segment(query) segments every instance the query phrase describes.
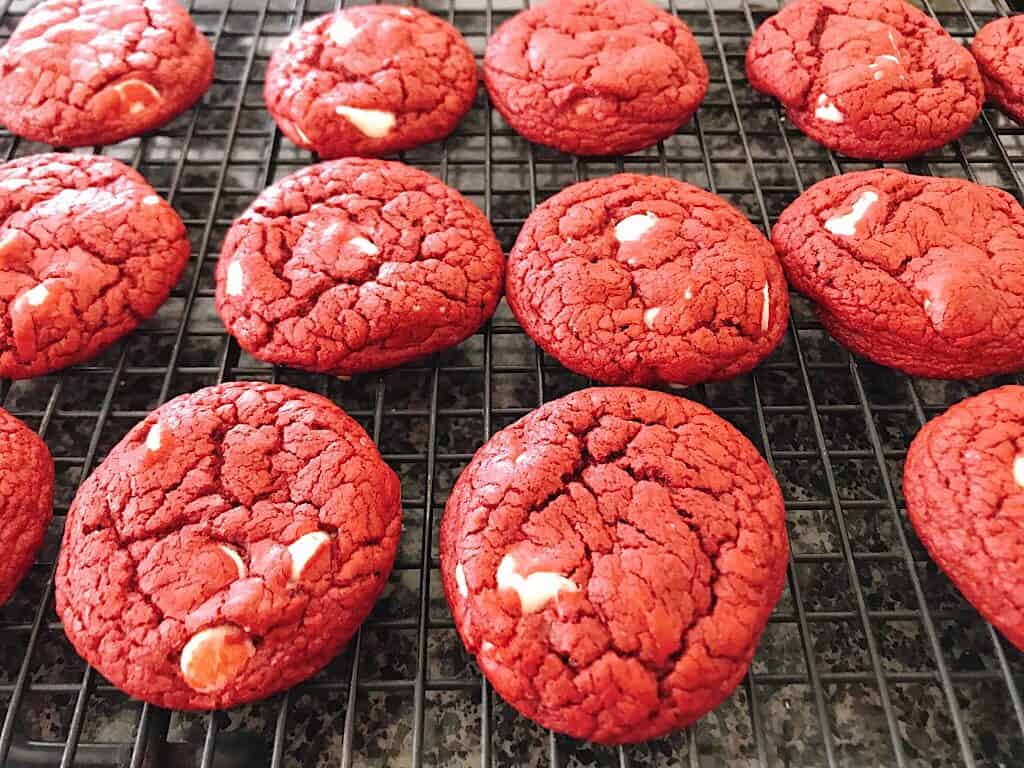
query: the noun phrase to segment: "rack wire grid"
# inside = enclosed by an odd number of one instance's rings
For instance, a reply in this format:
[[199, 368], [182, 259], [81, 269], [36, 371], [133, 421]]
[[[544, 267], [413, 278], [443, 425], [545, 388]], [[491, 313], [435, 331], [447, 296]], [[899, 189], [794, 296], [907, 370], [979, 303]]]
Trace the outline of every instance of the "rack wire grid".
[[[906, 522], [899, 479], [907, 445], [921, 424], [955, 401], [1011, 378], [963, 383], [916, 380], [852, 357], [825, 334], [805, 301], [796, 296], [787, 336], [778, 351], [753, 374], [688, 391], [742, 429], [768, 457], [784, 491], [792, 550], [785, 593], [769, 624], [749, 674], [730, 700], [689, 729], [659, 741], [613, 750], [552, 735], [517, 715], [488, 688], [457, 638], [441, 592], [436, 543], [444, 501], [460, 470], [487, 436], [546, 401], [588, 384], [539, 352], [502, 305], [494, 320], [464, 344], [413, 366], [347, 381], [266, 366], [240, 352], [219, 323], [213, 304], [213, 268], [225, 229], [264, 186], [314, 160], [282, 137], [264, 109], [260, 90], [268, 54], [300, 22], [338, 6], [322, 0], [196, 0], [189, 9], [218, 52], [216, 82], [198, 106], [153, 135], [97, 150], [135, 165], [175, 206], [187, 223], [194, 251], [186, 274], [157, 316], [94, 362], [23, 383], [0, 381], [0, 404], [35, 427], [51, 447], [57, 467], [56, 514], [38, 563], [0, 614], [0, 764], [11, 766], [443, 766], [1024, 765], [1024, 658], [969, 607], [930, 561]], [[281, 381], [328, 395], [364, 423], [402, 478], [405, 522], [397, 565], [384, 596], [350, 647], [313, 680], [261, 703], [209, 714], [169, 712], [134, 701], [109, 685], [72, 652], [53, 609], [53, 570], [65, 513], [78, 484], [137, 420], [170, 397], [231, 378]], [[830, 175], [865, 167], [817, 147], [787, 124], [773, 101], [749, 89], [742, 60], [752, 30], [778, 6], [738, 0], [663, 0], [696, 34], [711, 71], [710, 91], [694, 120], [656, 148], [624, 158], [582, 160], [528, 144], [502, 123], [482, 88], [472, 110], [453, 137], [402, 156], [464, 192], [488, 214], [506, 250], [535, 204], [576, 180], [627, 170], [670, 175], [722, 194], [767, 231], [775, 216], [808, 185]], [[913, 172], [967, 178], [1023, 196], [1024, 130], [988, 109], [964, 139], [904, 166]], [[524, 6], [522, 0], [433, 0], [422, 5], [458, 26], [479, 56], [493, 27]], [[981, 24], [1012, 10], [1000, 0], [919, 0], [956, 38], [967, 41]], [[32, 3], [0, 0], [0, 38], [6, 39]], [[0, 132], [0, 154], [8, 158], [49, 150]]]

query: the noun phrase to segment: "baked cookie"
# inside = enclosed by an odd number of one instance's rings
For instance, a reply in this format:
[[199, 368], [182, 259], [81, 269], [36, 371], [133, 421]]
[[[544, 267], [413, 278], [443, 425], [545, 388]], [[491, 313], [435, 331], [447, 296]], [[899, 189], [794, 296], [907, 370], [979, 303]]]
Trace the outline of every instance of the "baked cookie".
[[316, 18], [291, 34], [272, 55], [266, 74], [264, 93], [267, 108], [283, 132], [294, 143], [329, 159], [349, 155], [374, 156], [391, 154], [442, 138], [452, 132], [473, 103], [477, 87], [477, 69], [473, 52], [455, 28], [438, 17], [417, 8], [382, 5], [347, 9]]
[[35, 433], [7, 412], [0, 408], [0, 541], [4, 554], [0, 562], [0, 604], [5, 603], [34, 561], [52, 516], [52, 507], [54, 483], [54, 467], [48, 448]]
[[441, 570], [445, 593], [462, 640], [496, 690], [519, 711], [549, 729], [611, 745], [652, 739], [692, 723], [724, 700], [744, 676], [763, 629], [783, 589], [788, 550], [782, 495], [769, 467], [746, 437], [703, 406], [663, 393], [633, 388], [604, 388], [579, 391], [540, 408], [494, 436], [477, 453], [455, 485], [443, 517], [440, 542]]
[[792, 286], [815, 301], [821, 322], [836, 339], [858, 354], [913, 375], [941, 378], [971, 378], [1024, 369], [1024, 211], [1011, 195], [999, 190], [956, 179], [915, 176], [898, 171], [881, 169], [832, 177], [811, 187], [781, 214], [771, 235]]
[[969, 602], [1016, 646], [1024, 651], [1024, 562], [1019, 558], [1024, 546], [1024, 457], [1024, 387], [1008, 386], [988, 391], [957, 404], [924, 426], [911, 444], [905, 464], [903, 485], [909, 519], [931, 556]]
[[902, 0], [794, 0], [757, 29], [746, 52], [746, 70], [751, 86], [780, 100], [794, 124], [812, 139], [853, 158], [895, 160], [911, 157], [941, 146], [963, 135], [981, 111], [985, 93], [977, 66], [969, 52], [932, 19]]
[[668, 136], [690, 119], [708, 90], [708, 71], [692, 33], [682, 21], [642, 0], [554, 0], [523, 11], [501, 25], [488, 42], [484, 62], [484, 79], [494, 105], [514, 130], [531, 141], [572, 153], [591, 155], [627, 153], [647, 147]]
[[0, 53], [0, 121], [16, 134], [32, 140], [59, 146], [76, 146], [113, 143], [161, 126], [197, 101], [213, 83], [214, 53], [185, 10], [173, 0], [46, 0], [27, 13]]
[[505, 258], [485, 216], [468, 199], [427, 173], [398, 163], [351, 158], [307, 167], [266, 189], [232, 226], [225, 240], [217, 270], [217, 307], [228, 330], [248, 353], [268, 362], [341, 376], [395, 366], [457, 344], [475, 332], [493, 314], [500, 296]]
[[108, 157], [45, 153], [0, 164], [0, 378], [29, 378], [91, 359], [153, 314], [166, 299], [189, 258], [190, 248], [184, 224], [171, 206], [133, 169]]
[[622, 174], [572, 185], [543, 203], [528, 218], [509, 257], [507, 302], [525, 331], [549, 354], [574, 371], [606, 383], [689, 385], [704, 381], [728, 378], [750, 370], [776, 347], [785, 332], [789, 303], [784, 274], [770, 242], [737, 211], [713, 194], [670, 178]]
[[987, 97], [1003, 111], [1017, 121], [1024, 124], [1024, 16], [1013, 16], [999, 19], [986, 24], [976, 35], [971, 45], [971, 51], [978, 64], [984, 83]]
[[69, 511], [56, 578], [56, 607], [75, 650], [111, 682], [129, 694], [162, 707], [187, 710], [225, 708], [259, 699], [311, 677], [339, 652], [370, 611], [391, 572], [401, 527], [400, 484], [360, 425], [325, 398], [285, 386], [243, 382], [211, 387], [172, 400], [132, 429], [81, 487]]

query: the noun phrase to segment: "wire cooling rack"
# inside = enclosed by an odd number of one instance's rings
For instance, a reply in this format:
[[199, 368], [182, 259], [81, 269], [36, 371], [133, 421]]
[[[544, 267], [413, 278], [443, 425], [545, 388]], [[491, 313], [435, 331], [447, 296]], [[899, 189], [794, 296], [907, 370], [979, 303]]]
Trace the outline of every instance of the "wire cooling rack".
[[[767, 629], [751, 672], [732, 698], [689, 730], [663, 740], [617, 750], [555, 737], [518, 716], [487, 687], [455, 636], [437, 575], [437, 530], [447, 493], [462, 467], [487, 436], [545, 401], [587, 384], [538, 352], [503, 305], [493, 322], [461, 346], [419, 364], [347, 382], [265, 366], [242, 353], [223, 331], [213, 307], [213, 270], [220, 242], [231, 221], [266, 184], [312, 161], [280, 135], [264, 109], [260, 92], [268, 54], [299, 22], [337, 7], [317, 0], [194, 0], [192, 15], [217, 48], [217, 80], [200, 105], [155, 134], [101, 150], [137, 167], [184, 216], [194, 248], [189, 268], [167, 304], [143, 328], [90, 364], [28, 382], [0, 382], [0, 403], [39, 430], [54, 454], [57, 470], [56, 515], [38, 563], [0, 614], [0, 764], [11, 766], [429, 766], [1024, 765], [1024, 657], [978, 617], [930, 562], [906, 522], [900, 491], [900, 470], [909, 440], [923, 422], [963, 397], [1010, 379], [965, 383], [913, 380], [852, 357], [827, 336], [798, 296], [784, 345], [752, 375], [688, 391], [742, 429], [767, 455], [785, 492], [792, 548], [786, 592]], [[53, 610], [52, 575], [64, 516], [79, 482], [135, 422], [171, 396], [229, 379], [272, 379], [329, 395], [365, 424], [403, 480], [405, 523], [397, 566], [379, 606], [348, 649], [314, 680], [259, 704], [213, 714], [175, 713], [140, 704], [115, 690], [74, 655]], [[803, 188], [826, 176], [869, 166], [833, 156], [788, 126], [772, 101], [751, 91], [744, 78], [743, 55], [752, 29], [778, 7], [744, 0], [664, 0], [696, 33], [711, 71], [711, 89], [694, 121], [654, 149], [617, 160], [581, 160], [527, 144], [500, 121], [482, 88], [472, 111], [452, 138], [402, 156], [463, 191], [489, 215], [506, 250], [534, 205], [572, 182], [625, 170], [671, 175], [722, 194], [764, 229]], [[912, 172], [968, 178], [1024, 196], [1024, 130], [989, 109], [963, 140], [905, 166]], [[491, 29], [524, 5], [516, 0], [436, 0], [422, 5], [455, 23], [480, 56]], [[1011, 10], [999, 0], [920, 0], [956, 38], [969, 39], [980, 25]], [[6, 39], [32, 3], [0, 0], [0, 38]], [[0, 132], [0, 158], [49, 150]]]

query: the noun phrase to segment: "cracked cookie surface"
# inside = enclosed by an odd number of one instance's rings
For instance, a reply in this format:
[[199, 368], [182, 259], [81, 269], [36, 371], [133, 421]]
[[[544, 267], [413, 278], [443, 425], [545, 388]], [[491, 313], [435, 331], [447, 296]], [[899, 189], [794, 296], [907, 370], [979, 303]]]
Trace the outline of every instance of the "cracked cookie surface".
[[494, 436], [478, 451], [455, 485], [442, 519], [440, 546], [442, 581], [460, 638], [498, 692], [519, 711], [544, 726], [572, 736], [610, 744], [647, 740], [690, 724], [724, 700], [744, 676], [761, 633], [783, 587], [788, 550], [782, 494], [766, 462], [736, 429], [701, 405], [669, 395], [632, 387], [582, 390], [544, 406]]
[[44, 153], [0, 164], [0, 378], [29, 378], [91, 359], [157, 311], [177, 281], [189, 257], [190, 247], [184, 224], [172, 207], [133, 169], [107, 157]]
[[263, 92], [268, 110], [292, 142], [325, 158], [388, 155], [442, 138], [452, 132], [471, 106], [477, 90], [477, 67], [472, 50], [454, 27], [430, 13], [416, 8], [383, 5], [347, 9], [316, 18], [291, 34], [270, 58]]
[[311, 677], [338, 653], [370, 611], [391, 572], [401, 527], [400, 484], [363, 429], [334, 404], [319, 396], [283, 386], [241, 382], [207, 388], [172, 400], [132, 429], [81, 487], [69, 511], [56, 579], [57, 610], [71, 643], [104, 677], [129, 694], [160, 706], [175, 709], [225, 708], [262, 698]]
[[486, 218], [470, 201], [431, 175], [399, 163], [351, 158], [310, 166], [266, 189], [233, 225], [226, 238], [217, 269], [217, 307], [227, 328], [245, 350], [264, 361], [344, 376], [399, 365], [464, 341], [492, 315], [500, 298], [505, 258]]
[[971, 51], [977, 62], [984, 82], [987, 98], [1019, 123], [1024, 123], [1024, 16], [1019, 15], [995, 20], [985, 25], [977, 34], [971, 44]]
[[54, 483], [54, 467], [49, 451], [38, 435], [0, 407], [0, 535], [4, 556], [0, 563], [0, 604], [5, 603], [34, 561], [51, 518]]
[[77, 146], [112, 143], [162, 126], [205, 94], [213, 80], [214, 58], [210, 45], [198, 31], [187, 12], [173, 0], [47, 0], [28, 12], [0, 53], [0, 120], [17, 135], [56, 146]]
[[642, 0], [554, 0], [521, 12], [500, 26], [488, 42], [484, 62], [484, 79], [495, 106], [516, 132], [531, 141], [572, 153], [591, 155], [626, 153], [647, 147], [668, 136], [692, 117], [708, 89], [708, 70], [692, 33], [682, 21]]
[[846, 347], [879, 363], [915, 375], [942, 378], [970, 378], [1024, 369], [1024, 211], [1012, 196], [1000, 190], [957, 179], [914, 176], [896, 170], [882, 169], [836, 176], [813, 185], [781, 214], [771, 235], [792, 286], [817, 302], [817, 312], [826, 329]]
[[713, 194], [670, 178], [621, 174], [572, 185], [543, 203], [528, 218], [509, 257], [507, 294], [508, 304], [525, 330], [542, 348], [568, 368], [608, 384], [693, 384], [703, 381], [728, 378], [750, 370], [776, 347], [785, 332], [789, 306], [787, 286], [773, 246], [743, 215]]
[[1017, 647], [1024, 650], [1024, 564], [1021, 560], [1024, 539], [1024, 386], [1005, 386], [964, 400], [925, 425], [911, 444], [905, 464], [903, 485], [909, 519], [930, 555], [970, 603]]
[[762, 24], [754, 34], [746, 54], [746, 70], [751, 86], [778, 99], [795, 125], [813, 140], [853, 158], [886, 160], [905, 159], [946, 144], [964, 134], [980, 112], [984, 99], [983, 84], [974, 58], [935, 21], [902, 0], [795, 0]]

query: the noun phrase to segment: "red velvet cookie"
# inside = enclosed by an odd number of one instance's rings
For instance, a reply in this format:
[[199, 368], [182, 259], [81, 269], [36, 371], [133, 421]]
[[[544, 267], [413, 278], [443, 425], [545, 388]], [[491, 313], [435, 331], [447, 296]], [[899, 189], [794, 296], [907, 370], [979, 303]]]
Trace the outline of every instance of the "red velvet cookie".
[[266, 189], [233, 225], [225, 240], [217, 270], [217, 307], [226, 326], [245, 351], [264, 361], [345, 376], [395, 366], [454, 345], [471, 335], [493, 314], [500, 296], [505, 259], [486, 218], [470, 201], [429, 174], [399, 163], [352, 158], [307, 167]]
[[90, 359], [152, 315], [166, 299], [188, 260], [190, 247], [185, 228], [179, 216], [134, 169], [108, 157], [42, 153], [0, 165], [0, 378], [29, 378]]
[[996, 20], [985, 25], [977, 34], [972, 42], [971, 49], [980, 69], [988, 99], [996, 104], [999, 108], [1018, 122], [1024, 123], [1024, 16], [1014, 16]]
[[206, 388], [169, 402], [132, 429], [81, 487], [69, 511], [56, 579], [56, 608], [74, 648], [108, 680], [134, 697], [172, 709], [225, 708], [265, 697], [311, 677], [335, 656], [369, 613], [392, 569], [401, 527], [400, 484], [360, 425], [327, 399], [285, 386], [241, 382]]
[[1016, 646], [1024, 651], [1024, 528], [1021, 523], [1024, 518], [1024, 386], [1005, 386], [962, 401], [926, 425], [911, 444], [905, 464], [903, 485], [909, 519], [931, 556], [969, 602]]
[[4, 554], [0, 562], [0, 604], [5, 603], [34, 561], [52, 515], [52, 506], [54, 483], [54, 467], [48, 448], [34, 432], [4, 410], [0, 408], [0, 541]]
[[708, 90], [708, 71], [692, 33], [682, 21], [642, 0], [552, 0], [522, 12], [500, 26], [488, 42], [484, 63], [484, 79], [495, 106], [512, 128], [531, 141], [576, 154], [595, 155], [626, 153], [647, 147], [668, 136], [690, 119]]
[[942, 378], [970, 378], [1024, 369], [1024, 209], [1006, 192], [956, 179], [915, 176], [894, 170], [874, 170], [833, 177], [811, 187], [781, 214], [771, 235], [792, 286], [817, 302], [819, 318], [830, 333], [848, 348], [877, 362], [915, 375]]
[[452, 132], [472, 104], [477, 88], [477, 69], [473, 52], [455, 28], [436, 16], [416, 8], [383, 5], [352, 8], [319, 17], [292, 33], [271, 57], [266, 76], [264, 94], [268, 110], [291, 141], [328, 159], [349, 155], [374, 156], [390, 154], [440, 139]]
[[670, 178], [623, 174], [572, 185], [542, 204], [528, 218], [509, 257], [507, 301], [525, 331], [548, 353], [570, 369], [606, 383], [691, 385], [703, 381], [729, 378], [749, 370], [774, 349], [785, 332], [789, 303], [784, 274], [770, 242], [737, 211], [713, 194]]
[[758, 28], [746, 52], [746, 69], [751, 86], [780, 100], [789, 118], [809, 137], [828, 147], [854, 158], [893, 160], [911, 157], [941, 146], [963, 135], [980, 112], [985, 97], [980, 74], [971, 54], [932, 19], [902, 0], [794, 0]]
[[160, 127], [199, 99], [213, 82], [214, 58], [210, 45], [198, 31], [187, 12], [173, 0], [45, 0], [26, 15], [0, 53], [0, 119], [12, 132], [32, 140], [60, 146], [108, 144]]
[[763, 629], [783, 589], [788, 549], [782, 495], [769, 467], [746, 437], [703, 406], [664, 393], [632, 388], [603, 388], [580, 391], [548, 404], [495, 435], [475, 456], [453, 488], [441, 525], [440, 554], [444, 588], [460, 637], [498, 693], [525, 715], [544, 726], [577, 737], [610, 744], [647, 740], [690, 724], [722, 702], [744, 676]]

